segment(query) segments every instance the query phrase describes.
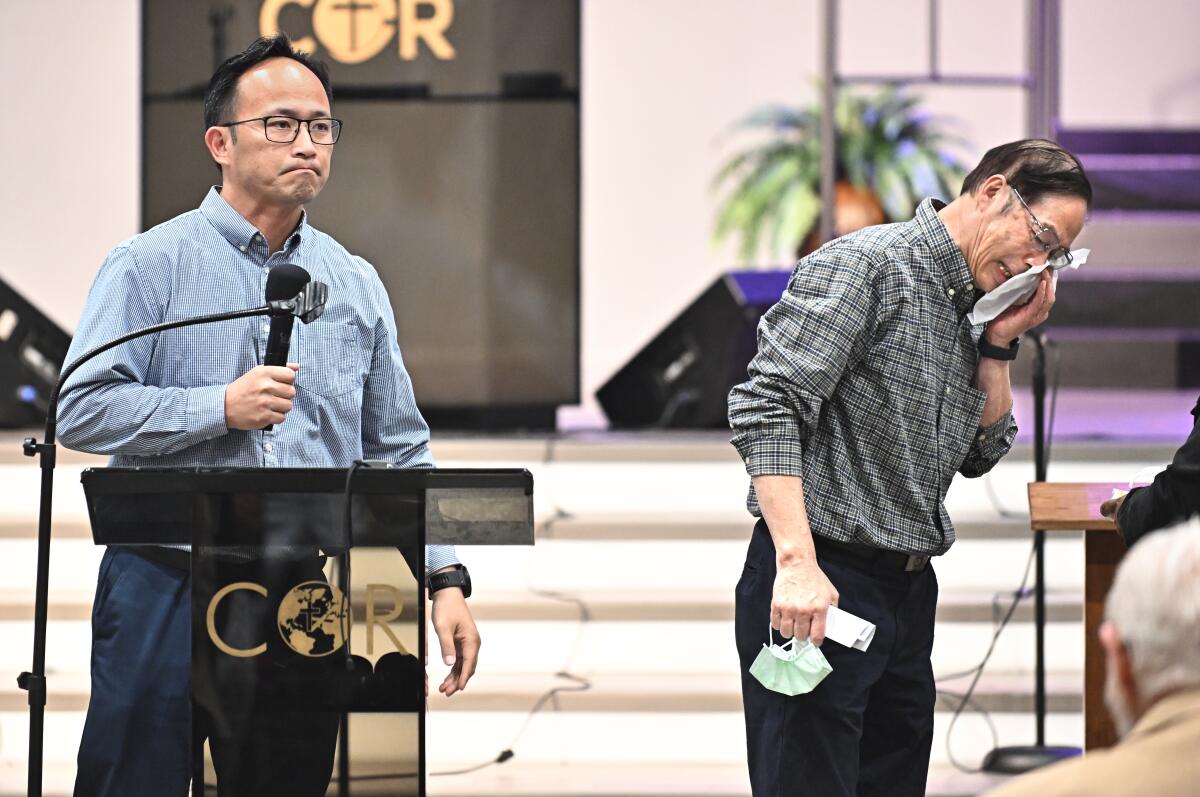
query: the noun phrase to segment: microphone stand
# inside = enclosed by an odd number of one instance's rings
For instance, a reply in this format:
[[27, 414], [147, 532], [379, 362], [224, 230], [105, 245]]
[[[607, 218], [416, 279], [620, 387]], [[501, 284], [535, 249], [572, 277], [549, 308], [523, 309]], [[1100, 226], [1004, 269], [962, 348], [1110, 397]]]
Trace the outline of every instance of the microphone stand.
[[47, 689], [45, 673], [45, 657], [48, 614], [48, 583], [53, 485], [53, 474], [56, 463], [56, 417], [60, 392], [67, 379], [84, 363], [117, 346], [141, 337], [177, 328], [259, 316], [295, 316], [307, 323], [321, 316], [329, 290], [324, 283], [310, 281], [294, 299], [271, 302], [261, 307], [215, 314], [160, 324], [131, 332], [82, 354], [64, 369], [50, 395], [43, 441], [30, 437], [23, 440], [23, 454], [30, 457], [39, 456], [41, 471], [41, 484], [38, 529], [38, 552], [35, 597], [33, 659], [32, 670], [18, 675], [18, 686], [27, 692], [30, 709], [30, 729], [27, 797], [42, 797], [44, 718]]
[[[1079, 748], [1066, 746], [1049, 746], [1045, 744], [1046, 697], [1045, 642], [1046, 601], [1045, 590], [1045, 563], [1044, 558], [1045, 530], [1034, 531], [1035, 583], [1034, 621], [1035, 625], [1035, 688], [1034, 703], [1036, 734], [1036, 743], [1032, 745], [999, 747], [992, 750], [985, 756], [982, 769], [989, 772], [1020, 774], [1082, 753]], [[1046, 334], [1041, 331], [1030, 331], [1025, 334], [1035, 345], [1035, 356], [1032, 380], [1034, 423], [1034, 443], [1035, 481], [1042, 482], [1047, 480], [1048, 460], [1045, 437], [1046, 366], [1045, 361]]]

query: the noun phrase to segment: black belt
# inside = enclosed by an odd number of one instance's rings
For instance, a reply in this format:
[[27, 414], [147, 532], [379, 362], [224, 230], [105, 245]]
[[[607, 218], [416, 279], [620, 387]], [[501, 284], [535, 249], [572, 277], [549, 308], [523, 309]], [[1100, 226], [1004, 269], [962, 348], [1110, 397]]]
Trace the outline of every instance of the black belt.
[[932, 557], [926, 554], [908, 554], [900, 552], [875, 548], [868, 546], [834, 540], [813, 534], [815, 548], [847, 554], [858, 559], [891, 569], [909, 572], [922, 571]]
[[[191, 571], [191, 551], [155, 545], [138, 545], [126, 547], [132, 552], [152, 562], [179, 570]], [[231, 556], [219, 554], [215, 557], [225, 565], [234, 564], [253, 566], [259, 562], [260, 557]], [[318, 559], [323, 563], [326, 557], [319, 555], [318, 549], [305, 547], [302, 554], [279, 557], [284, 560], [293, 562]]]
[[186, 550], [164, 547], [156, 545], [143, 545], [139, 546], [130, 546], [128, 550], [152, 562], [184, 571], [190, 571], [190, 552]]

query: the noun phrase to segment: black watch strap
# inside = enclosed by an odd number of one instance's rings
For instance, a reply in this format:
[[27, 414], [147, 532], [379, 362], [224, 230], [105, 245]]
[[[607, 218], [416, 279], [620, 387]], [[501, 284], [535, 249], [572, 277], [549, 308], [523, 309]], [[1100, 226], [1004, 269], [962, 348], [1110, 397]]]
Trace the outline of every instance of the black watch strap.
[[427, 579], [427, 585], [431, 596], [438, 591], [450, 587], [458, 587], [462, 589], [464, 598], [470, 598], [472, 590], [470, 575], [465, 566], [458, 564], [449, 570], [429, 575]]
[[988, 342], [985, 335], [981, 335], [978, 344], [978, 350], [982, 356], [992, 359], [1007, 361], [1015, 360], [1017, 356], [1020, 338], [1013, 339], [1007, 348], [993, 345]]

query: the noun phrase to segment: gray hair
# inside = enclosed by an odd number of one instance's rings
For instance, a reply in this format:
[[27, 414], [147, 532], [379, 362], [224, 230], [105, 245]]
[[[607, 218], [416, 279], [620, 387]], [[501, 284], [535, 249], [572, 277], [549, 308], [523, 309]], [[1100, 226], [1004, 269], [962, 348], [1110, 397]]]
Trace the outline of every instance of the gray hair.
[[1200, 517], [1166, 530], [1154, 532], [1135, 544], [1120, 565], [1106, 601], [1105, 616], [1115, 627], [1130, 656], [1133, 672], [1141, 698], [1148, 701], [1175, 690], [1200, 686]]

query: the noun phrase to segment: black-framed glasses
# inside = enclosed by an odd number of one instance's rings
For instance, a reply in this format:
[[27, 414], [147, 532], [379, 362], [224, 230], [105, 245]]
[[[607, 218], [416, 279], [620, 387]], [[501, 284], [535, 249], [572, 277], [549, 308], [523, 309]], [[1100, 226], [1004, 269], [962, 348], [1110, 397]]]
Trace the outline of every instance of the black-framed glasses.
[[304, 120], [282, 115], [272, 115], [225, 123], [221, 126], [230, 127], [255, 122], [263, 122], [264, 136], [273, 143], [292, 143], [297, 139], [302, 124], [307, 126], [310, 139], [315, 144], [332, 145], [339, 139], [342, 124], [341, 120], [330, 118], [317, 118]]
[[1057, 268], [1069, 265], [1072, 261], [1072, 257], [1068, 248], [1062, 245], [1055, 231], [1040, 222], [1017, 190], [1009, 186], [1030, 218], [1033, 226], [1033, 238], [1047, 255], [1047, 264]]

